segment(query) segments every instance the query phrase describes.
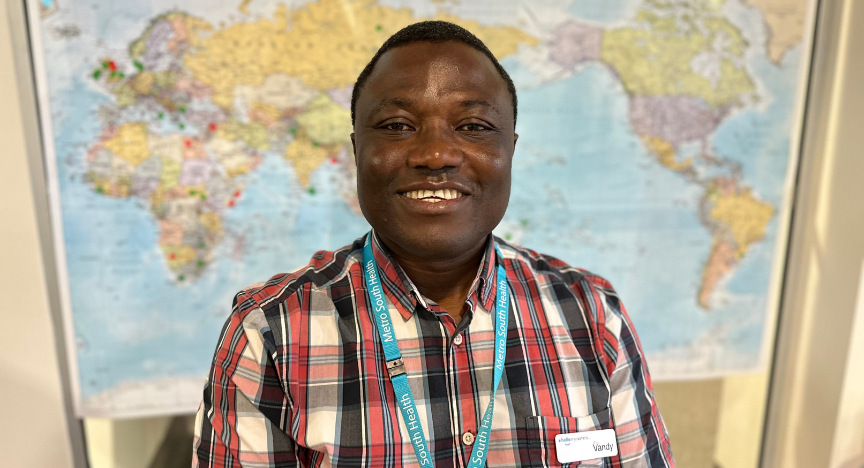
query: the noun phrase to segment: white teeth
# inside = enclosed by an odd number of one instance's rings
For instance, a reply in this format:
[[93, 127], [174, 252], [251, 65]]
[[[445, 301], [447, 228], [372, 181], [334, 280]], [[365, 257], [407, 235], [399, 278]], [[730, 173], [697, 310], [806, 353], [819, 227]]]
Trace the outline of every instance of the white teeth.
[[450, 189], [442, 189], [433, 191], [427, 190], [419, 190], [404, 192], [402, 195], [408, 198], [423, 200], [423, 201], [435, 203], [439, 202], [443, 200], [448, 200], [460, 198], [464, 196], [464, 194], [456, 190]]
[[442, 198], [447, 199], [456, 199], [461, 197], [465, 195], [456, 190], [449, 189], [445, 189], [444, 191], [443, 189], [443, 194]]

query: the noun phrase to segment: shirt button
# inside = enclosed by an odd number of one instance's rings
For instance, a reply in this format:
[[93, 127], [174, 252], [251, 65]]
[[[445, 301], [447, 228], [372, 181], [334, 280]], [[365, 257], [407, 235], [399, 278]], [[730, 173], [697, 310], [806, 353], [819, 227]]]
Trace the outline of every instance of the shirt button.
[[460, 333], [453, 338], [453, 343], [458, 346], [462, 344], [463, 340], [462, 334]]
[[472, 445], [475, 439], [475, 436], [469, 431], [470, 432], [465, 432], [462, 436], [462, 440], [465, 445]]

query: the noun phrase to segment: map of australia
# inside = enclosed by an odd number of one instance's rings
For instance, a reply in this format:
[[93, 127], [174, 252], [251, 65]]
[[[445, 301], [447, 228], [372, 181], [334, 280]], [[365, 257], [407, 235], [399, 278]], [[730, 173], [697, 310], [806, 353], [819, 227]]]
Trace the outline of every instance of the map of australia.
[[[233, 290], [304, 264], [316, 249], [344, 246], [367, 229], [357, 206], [350, 140], [350, 97], [355, 78], [385, 39], [409, 23], [429, 19], [452, 21], [470, 30], [486, 43], [514, 78], [521, 98], [511, 204], [497, 235], [605, 276], [617, 287], [637, 325], [657, 378], [689, 377], [748, 370], [764, 351], [764, 334], [776, 261], [773, 250], [782, 233], [789, 200], [784, 189], [796, 116], [807, 1], [723, 0], [601, 2], [584, 0], [539, 6], [516, 1], [475, 6], [453, 2], [424, 2], [320, 0], [287, 4], [255, 0], [216, 8], [190, 1], [182, 10], [154, 1], [130, 6], [115, 0], [113, 8], [129, 10], [124, 23], [112, 22], [107, 12], [70, 1], [43, 13], [42, 25], [63, 216], [80, 405], [84, 413], [110, 415], [184, 408], [197, 403], [199, 386]], [[125, 293], [95, 298], [85, 292], [118, 285]], [[135, 342], [136, 352], [116, 355]], [[62, 56], [80, 57], [81, 61], [51, 60]], [[101, 331], [100, 319], [117, 322]]]

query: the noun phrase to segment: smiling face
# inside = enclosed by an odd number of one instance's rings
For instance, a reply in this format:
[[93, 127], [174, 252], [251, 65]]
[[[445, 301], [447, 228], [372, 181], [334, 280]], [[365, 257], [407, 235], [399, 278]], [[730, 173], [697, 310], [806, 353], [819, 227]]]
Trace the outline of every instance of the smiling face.
[[359, 202], [364, 216], [391, 249], [423, 259], [442, 260], [457, 258], [482, 247], [486, 237], [502, 219], [509, 201], [512, 158], [516, 140], [512, 104], [506, 85], [488, 58], [480, 52], [460, 42], [451, 41], [442, 43], [418, 42], [395, 48], [383, 54], [357, 100], [355, 131], [352, 138], [357, 169]]

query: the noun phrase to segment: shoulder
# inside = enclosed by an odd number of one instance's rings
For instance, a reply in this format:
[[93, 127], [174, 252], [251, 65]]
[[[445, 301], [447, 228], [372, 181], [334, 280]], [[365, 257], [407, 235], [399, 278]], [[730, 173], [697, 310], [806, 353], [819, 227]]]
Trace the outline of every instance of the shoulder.
[[241, 290], [234, 297], [233, 314], [243, 314], [243, 311], [258, 309], [267, 310], [273, 308], [286, 301], [294, 299], [305, 290], [319, 290], [324, 289], [346, 277], [353, 266], [357, 265], [362, 254], [363, 238], [361, 237], [350, 244], [334, 251], [317, 251], [305, 266], [289, 273], [281, 273], [273, 276], [266, 281], [251, 285]]
[[[297, 352], [300, 345], [289, 331], [298, 321], [302, 322], [303, 318], [316, 297], [320, 298], [328, 294], [331, 286], [349, 276], [355, 264], [358, 271], [360, 259], [357, 253], [362, 251], [362, 239], [335, 251], [318, 251], [311, 259], [307, 265], [293, 272], [275, 275], [268, 280], [243, 289], [235, 295], [231, 312], [227, 317], [218, 341], [211, 369], [211, 385], [216, 372], [236, 373], [239, 361], [243, 356], [251, 363], [259, 363], [262, 367], [256, 371], [264, 374], [280, 372], [272, 366], [271, 357], [281, 353], [291, 354]], [[318, 304], [326, 310], [329, 303], [323, 302]]]
[[555, 257], [511, 244], [496, 238], [503, 257], [511, 262], [511, 266], [519, 275], [526, 279], [530, 277], [537, 281], [539, 289], [548, 289], [559, 304], [575, 301], [581, 311], [592, 336], [595, 347], [601, 355], [609, 376], [615, 368], [618, 356], [617, 350], [621, 334], [624, 329], [632, 329], [627, 313], [611, 283], [603, 277], [581, 268], [574, 267]]
[[525, 273], [529, 273], [536, 276], [543, 276], [555, 278], [573, 287], [579, 286], [617, 297], [617, 294], [609, 281], [602, 277], [587, 270], [573, 266], [553, 256], [539, 253], [533, 250], [512, 244], [497, 237], [495, 239], [505, 259], [509, 260], [523, 269]]

